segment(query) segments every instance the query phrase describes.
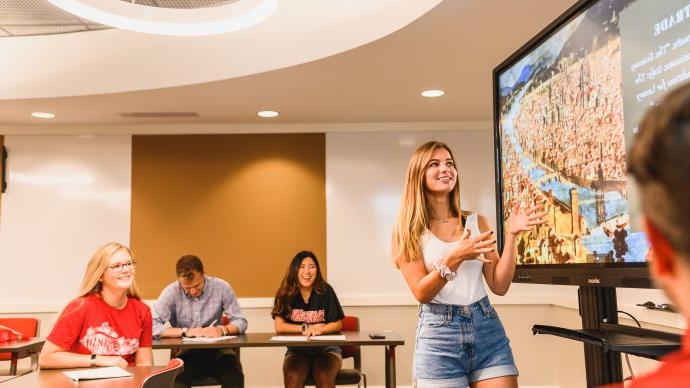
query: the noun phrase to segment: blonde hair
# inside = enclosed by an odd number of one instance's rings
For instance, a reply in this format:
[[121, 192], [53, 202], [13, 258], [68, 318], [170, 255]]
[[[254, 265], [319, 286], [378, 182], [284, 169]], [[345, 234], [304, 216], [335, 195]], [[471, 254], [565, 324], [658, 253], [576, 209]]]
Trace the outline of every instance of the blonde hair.
[[[402, 255], [409, 261], [415, 261], [422, 258], [420, 243], [421, 236], [429, 226], [428, 205], [424, 184], [426, 168], [434, 152], [438, 149], [442, 148], [448, 151], [454, 161], [453, 153], [446, 144], [436, 141], [431, 141], [419, 146], [410, 159], [405, 176], [405, 180], [401, 202], [393, 234], [393, 259], [397, 266], [397, 259]], [[455, 185], [449, 194], [450, 210], [453, 217], [460, 217], [462, 213], [460, 208], [459, 179], [456, 179]], [[457, 227], [462, 228], [462, 220]]]
[[[86, 268], [80, 288], [77, 294], [77, 298], [92, 294], [99, 294], [102, 288], [101, 279], [104, 273], [107, 269], [110, 258], [121, 250], [125, 250], [133, 260], [132, 251], [126, 246], [116, 242], [109, 242], [98, 248], [93, 254]], [[133, 280], [132, 284], [128, 290], [127, 295], [141, 300], [138, 288]]]

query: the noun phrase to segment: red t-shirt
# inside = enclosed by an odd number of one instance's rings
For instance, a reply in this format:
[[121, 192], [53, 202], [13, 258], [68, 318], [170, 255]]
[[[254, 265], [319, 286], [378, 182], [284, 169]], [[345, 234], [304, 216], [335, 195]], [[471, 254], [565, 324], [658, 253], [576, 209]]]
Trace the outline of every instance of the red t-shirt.
[[129, 296], [126, 306], [120, 310], [111, 307], [98, 296], [92, 294], [81, 298], [78, 298], [69, 303], [60, 316], [47, 339], [58, 346], [71, 352], [82, 354], [93, 354], [113, 356], [121, 356], [131, 365], [135, 364], [135, 354], [140, 347], [152, 347], [152, 318], [150, 309], [146, 304], [135, 298]]
[[[642, 375], [633, 379], [627, 388], [665, 388], [686, 387], [690, 387], [690, 328], [683, 338], [682, 346], [680, 350], [664, 357], [659, 360], [663, 363], [656, 370], [648, 374]], [[612, 388], [623, 387], [622, 383], [606, 386]]]

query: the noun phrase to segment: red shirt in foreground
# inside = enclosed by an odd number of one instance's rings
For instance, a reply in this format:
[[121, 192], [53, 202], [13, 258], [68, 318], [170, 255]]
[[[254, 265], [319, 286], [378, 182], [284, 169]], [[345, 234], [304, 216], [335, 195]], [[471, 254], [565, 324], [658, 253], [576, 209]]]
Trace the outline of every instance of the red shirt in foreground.
[[146, 304], [135, 298], [129, 296], [126, 306], [120, 310], [114, 308], [107, 304], [98, 296], [92, 294], [73, 300], [65, 308], [47, 339], [56, 345], [73, 353], [86, 354], [94, 354], [112, 356], [121, 356], [131, 365], [135, 365], [135, 354], [140, 347], [152, 347], [152, 318], [150, 309]]

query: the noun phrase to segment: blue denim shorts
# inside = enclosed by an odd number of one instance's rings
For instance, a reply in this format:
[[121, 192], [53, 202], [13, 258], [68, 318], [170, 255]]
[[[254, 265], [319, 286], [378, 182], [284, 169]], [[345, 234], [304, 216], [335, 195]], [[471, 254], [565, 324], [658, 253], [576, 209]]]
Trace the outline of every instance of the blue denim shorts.
[[504, 376], [519, 375], [517, 370], [507, 336], [494, 308], [490, 304], [487, 296], [479, 301], [467, 306], [438, 304], [421, 304], [419, 316], [413, 365], [414, 387], [467, 387], [474, 382]]

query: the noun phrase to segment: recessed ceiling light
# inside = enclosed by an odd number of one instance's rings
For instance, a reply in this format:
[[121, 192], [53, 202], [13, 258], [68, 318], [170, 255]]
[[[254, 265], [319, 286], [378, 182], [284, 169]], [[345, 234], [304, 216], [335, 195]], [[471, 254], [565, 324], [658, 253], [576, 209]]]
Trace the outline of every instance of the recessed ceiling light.
[[33, 112], [32, 111], [31, 116], [35, 118], [46, 119], [51, 119], [55, 117], [55, 114], [48, 112]]
[[258, 112], [258, 116], [265, 118], [271, 118], [276, 117], [280, 114], [278, 113], [280, 112], [267, 110], [268, 111], [260, 111]]
[[425, 97], [437, 97], [442, 96], [446, 93], [442, 90], [438, 89], [434, 89], [430, 90], [426, 90], [421, 92], [421, 95]]

